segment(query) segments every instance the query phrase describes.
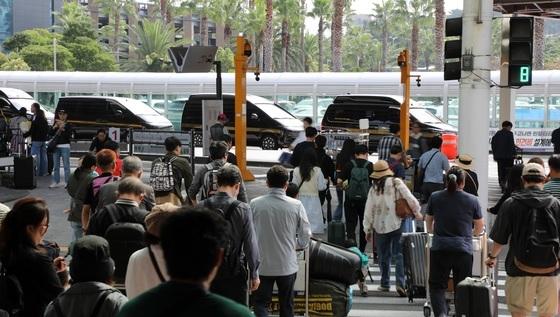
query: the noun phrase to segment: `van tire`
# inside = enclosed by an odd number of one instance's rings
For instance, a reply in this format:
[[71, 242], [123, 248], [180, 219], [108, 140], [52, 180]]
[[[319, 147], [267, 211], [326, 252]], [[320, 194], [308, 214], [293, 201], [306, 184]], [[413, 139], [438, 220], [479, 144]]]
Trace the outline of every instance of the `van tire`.
[[278, 142], [275, 136], [268, 134], [266, 135], [265, 135], [261, 138], [260, 145], [263, 150], [277, 150], [278, 148]]
[[196, 130], [193, 134], [193, 142], [195, 147], [202, 147], [203, 145], [203, 137], [201, 132], [197, 131]]

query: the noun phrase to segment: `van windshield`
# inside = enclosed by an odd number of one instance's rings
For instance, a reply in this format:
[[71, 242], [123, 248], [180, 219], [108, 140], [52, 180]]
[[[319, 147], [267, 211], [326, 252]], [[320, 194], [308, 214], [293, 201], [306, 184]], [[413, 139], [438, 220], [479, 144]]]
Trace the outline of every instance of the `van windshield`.
[[274, 104], [270, 104], [260, 103], [255, 105], [258, 107], [269, 116], [273, 119], [295, 119], [292, 115], [283, 109], [278, 106]]
[[159, 115], [159, 113], [145, 103], [138, 100], [132, 99], [124, 99], [123, 105], [133, 113], [137, 115]]
[[441, 123], [442, 121], [429, 111], [427, 109], [421, 108], [411, 108], [410, 110], [410, 114], [420, 122], [425, 123]]

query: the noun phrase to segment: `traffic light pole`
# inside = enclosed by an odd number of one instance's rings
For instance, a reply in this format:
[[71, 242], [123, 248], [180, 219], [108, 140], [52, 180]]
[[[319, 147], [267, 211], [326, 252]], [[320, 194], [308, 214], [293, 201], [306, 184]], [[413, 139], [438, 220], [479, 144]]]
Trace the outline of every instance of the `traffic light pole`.
[[251, 171], [247, 167], [246, 150], [247, 146], [246, 131], [247, 118], [246, 99], [246, 74], [249, 69], [248, 64], [248, 58], [251, 54], [251, 47], [248, 41], [245, 39], [243, 35], [238, 35], [236, 39], [236, 53], [234, 58], [235, 64], [235, 146], [235, 150], [239, 167], [244, 181], [253, 181], [255, 178]]
[[401, 70], [401, 84], [403, 84], [403, 102], [400, 109], [400, 135], [401, 141], [403, 145], [403, 149], [406, 153], [409, 147], [409, 128], [410, 124], [409, 119], [410, 97], [410, 60], [409, 53], [407, 49], [405, 49], [399, 54], [398, 59], [398, 64]]
[[492, 55], [491, 44], [492, 34], [491, 30], [493, 13], [492, 9], [493, 3], [489, 0], [463, 0], [462, 38], [462, 55], [473, 54], [473, 71], [462, 71], [460, 82], [459, 115], [459, 154], [469, 154], [474, 158], [473, 165], [479, 179], [479, 187], [478, 192], [482, 210], [485, 211], [488, 204], [488, 179], [489, 127], [490, 77], [490, 59]]

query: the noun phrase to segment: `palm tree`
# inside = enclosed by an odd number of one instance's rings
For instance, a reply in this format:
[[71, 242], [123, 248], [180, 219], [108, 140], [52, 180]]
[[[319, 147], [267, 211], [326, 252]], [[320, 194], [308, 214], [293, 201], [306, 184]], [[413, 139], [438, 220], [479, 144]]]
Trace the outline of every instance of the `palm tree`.
[[332, 4], [331, 0], [314, 0], [313, 4], [314, 6], [313, 10], [308, 14], [308, 16], [319, 19], [318, 26], [317, 40], [318, 42], [319, 64], [319, 72], [323, 72], [324, 59], [323, 52], [323, 45], [324, 31], [326, 26], [326, 20], [330, 19], [332, 15]]
[[535, 70], [544, 70], [544, 53], [545, 45], [544, 40], [545, 42], [544, 29], [544, 19], [538, 18], [534, 18], [534, 53], [533, 66]]
[[444, 25], [445, 17], [444, 4], [444, 0], [435, 0], [435, 22], [434, 26], [435, 38], [435, 71], [443, 71], [443, 56], [444, 34]]
[[236, 20], [238, 19], [237, 14], [242, 11], [243, 0], [215, 0], [211, 2], [211, 6], [210, 10], [211, 14], [210, 17], [216, 24], [220, 24], [224, 26], [224, 45], [229, 45], [230, 38], [232, 34], [233, 30], [233, 26]]
[[433, 0], [398, 0], [397, 5], [397, 11], [403, 16], [408, 16], [408, 18], [411, 22], [411, 69], [416, 71], [418, 63], [418, 56], [419, 34], [420, 24], [425, 23], [433, 15], [434, 5]]
[[299, 16], [299, 6], [297, 0], [276, 0], [275, 7], [277, 11], [277, 16], [280, 21], [281, 27], [281, 37], [282, 57], [280, 71], [285, 72], [287, 71], [288, 63], [288, 54], [290, 43], [291, 34], [290, 31], [291, 27], [295, 22], [297, 25], [298, 19], [293, 18]]
[[382, 72], [386, 71], [387, 60], [388, 50], [388, 42], [390, 30], [392, 24], [397, 18], [397, 11], [395, 7], [395, 3], [391, 0], [382, 0], [380, 4], [376, 3], [374, 7], [374, 14], [375, 18], [374, 23], [377, 28], [381, 30], [381, 52], [380, 71]]
[[[259, 64], [263, 49], [264, 30], [266, 25], [266, 0], [254, 0], [253, 3], [243, 10], [239, 19], [235, 20], [234, 29], [243, 30], [247, 35], [250, 41], [252, 42], [254, 50], [254, 56]], [[272, 64], [264, 64], [268, 66]]]
[[305, 44], [304, 43], [305, 49], [303, 53], [305, 57], [304, 64], [304, 72], [314, 72], [318, 70], [318, 67], [316, 58], [319, 54], [317, 39], [318, 36], [306, 33], [304, 38]]
[[120, 47], [121, 41], [126, 35], [125, 25], [121, 24], [121, 13], [124, 13], [129, 16], [136, 16], [136, 4], [134, 0], [97, 0], [101, 11], [104, 14], [109, 18], [109, 25], [105, 27], [105, 30], [100, 30], [104, 33], [111, 33], [109, 41], [111, 49], [115, 56], [117, 63], [120, 59]]
[[272, 72], [273, 52], [273, 0], [266, 0], [266, 20], [264, 32], [263, 37], [263, 72]]
[[208, 28], [209, 16], [211, 13], [213, 1], [203, 0], [189, 0], [181, 3], [181, 7], [186, 11], [192, 14], [198, 15], [200, 20], [199, 28], [200, 32], [200, 46], [208, 46], [209, 39], [208, 34]]
[[172, 70], [170, 65], [170, 61], [168, 55], [168, 49], [173, 46], [185, 44], [181, 42], [175, 42], [175, 29], [173, 23], [165, 24], [160, 19], [152, 20], [145, 19], [137, 26], [131, 27], [131, 32], [138, 38], [140, 43], [132, 43], [132, 48], [137, 56], [139, 56], [139, 60], [128, 60], [123, 65], [123, 70], [129, 71], [167, 72]]
[[332, 37], [331, 35], [332, 65], [332, 71], [337, 72], [342, 71], [342, 54], [341, 50], [342, 44], [342, 38], [343, 34], [342, 30], [343, 26], [343, 19], [345, 3], [345, 0], [333, 0], [333, 9], [334, 9], [332, 22], [331, 25]]

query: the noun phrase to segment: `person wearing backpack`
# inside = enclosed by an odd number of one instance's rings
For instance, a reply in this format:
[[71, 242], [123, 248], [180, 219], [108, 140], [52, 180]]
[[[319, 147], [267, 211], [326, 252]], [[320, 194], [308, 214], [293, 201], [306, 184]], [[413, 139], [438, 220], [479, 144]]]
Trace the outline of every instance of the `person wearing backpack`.
[[169, 202], [181, 207], [186, 201], [182, 194], [182, 187], [184, 183], [185, 190], [190, 187], [193, 179], [191, 164], [184, 158], [180, 156], [182, 144], [180, 140], [172, 136], [165, 139], [165, 147], [167, 152], [165, 156], [158, 158], [152, 162], [150, 181], [150, 185], [153, 189], [155, 194], [156, 204], [161, 204]]
[[26, 197], [17, 201], [10, 212], [6, 216], [0, 228], [0, 266], [3, 274], [0, 274], [0, 315], [4, 316], [2, 310], [19, 311], [18, 317], [32, 317], [43, 316], [47, 304], [65, 289], [63, 282], [67, 280], [68, 273], [66, 264], [63, 257], [58, 257], [53, 260], [38, 247], [49, 228], [49, 211], [46, 203], [43, 199], [32, 197]]
[[113, 317], [117, 315], [123, 305], [128, 301], [127, 297], [122, 294], [115, 288], [111, 286], [115, 264], [110, 255], [109, 243], [104, 238], [97, 236], [85, 236], [74, 243], [71, 248], [71, 253], [72, 257], [70, 271], [72, 278], [72, 286], [57, 297], [47, 306], [44, 317]]
[[346, 191], [345, 196], [344, 208], [346, 223], [346, 233], [347, 239], [351, 239], [357, 241], [356, 236], [356, 228], [359, 222], [359, 250], [364, 253], [367, 242], [363, 226], [364, 214], [364, 210], [371, 182], [369, 177], [373, 172], [373, 165], [368, 160], [368, 150], [366, 145], [355, 145], [354, 155], [354, 159], [347, 163], [339, 177], [336, 181], [341, 184], [348, 184], [344, 186]]
[[[216, 194], [218, 190], [217, 178], [217, 174], [220, 169], [225, 166], [232, 166], [238, 170], [240, 170], [237, 167], [227, 162], [228, 145], [223, 141], [211, 142], [209, 149], [210, 155], [212, 162], [199, 167], [195, 173], [194, 179], [188, 190], [188, 195], [193, 205], [197, 205], [197, 196], [200, 192], [200, 200], [203, 200]], [[248, 203], [244, 182], [241, 180], [239, 192], [235, 198], [241, 202]]]
[[535, 163], [528, 163], [523, 167], [522, 176], [524, 189], [512, 193], [510, 198], [503, 203], [492, 228], [490, 237], [494, 242], [493, 246], [487, 257], [486, 264], [490, 267], [497, 265], [497, 258], [504, 246], [510, 242], [505, 262], [507, 276], [505, 288], [508, 308], [512, 315], [517, 317], [530, 316], [536, 299], [539, 316], [555, 316], [558, 311], [558, 275], [560, 266], [558, 261], [560, 250], [560, 202], [549, 193], [543, 189], [546, 177], [545, 169], [540, 165]]
[[129, 177], [120, 181], [118, 188], [118, 199], [114, 204], [110, 204], [98, 211], [91, 217], [87, 231], [87, 235], [96, 235], [104, 237], [108, 228], [115, 223], [136, 223], [144, 225], [144, 220], [147, 214], [146, 210], [139, 208], [139, 204], [143, 200], [146, 190], [146, 186], [140, 179]]
[[96, 163], [98, 167], [101, 167], [102, 173], [98, 176], [93, 178], [88, 185], [83, 198], [83, 203], [81, 219], [83, 231], [87, 232], [91, 216], [98, 210], [98, 194], [101, 187], [106, 184], [120, 179], [112, 174], [115, 168], [116, 155], [115, 152], [107, 149], [103, 149], [96, 154]]
[[[233, 300], [244, 305], [248, 305], [247, 300], [248, 295], [247, 284], [248, 276], [250, 280], [250, 291], [255, 291], [260, 283], [258, 274], [259, 260], [259, 253], [257, 241], [253, 224], [252, 213], [248, 204], [235, 200], [240, 189], [242, 177], [238, 169], [231, 165], [220, 168], [217, 174], [218, 191], [215, 195], [200, 202], [200, 205], [223, 217], [229, 224], [230, 230], [222, 264], [210, 288], [212, 292]], [[249, 272], [245, 271], [248, 264]]]

